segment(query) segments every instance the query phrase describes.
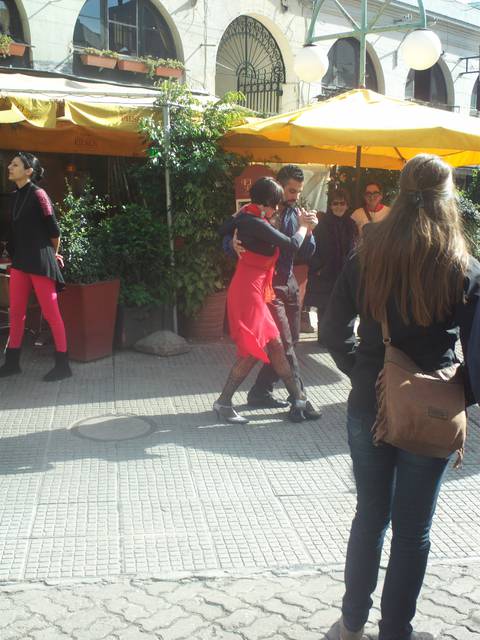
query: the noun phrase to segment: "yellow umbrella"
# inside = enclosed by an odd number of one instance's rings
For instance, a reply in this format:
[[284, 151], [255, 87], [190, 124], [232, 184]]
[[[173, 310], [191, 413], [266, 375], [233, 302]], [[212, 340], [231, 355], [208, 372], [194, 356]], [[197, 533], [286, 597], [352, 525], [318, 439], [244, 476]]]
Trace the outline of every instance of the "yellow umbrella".
[[405, 100], [390, 98], [365, 89], [355, 89], [325, 101], [316, 103], [295, 111], [235, 127], [225, 134], [221, 143], [226, 150], [249, 156], [256, 161], [338, 164], [356, 166], [357, 150], [361, 146], [361, 166], [390, 169], [401, 169], [406, 160], [420, 153], [434, 153], [442, 157], [453, 166], [460, 166], [480, 164], [480, 119], [419, 105]]

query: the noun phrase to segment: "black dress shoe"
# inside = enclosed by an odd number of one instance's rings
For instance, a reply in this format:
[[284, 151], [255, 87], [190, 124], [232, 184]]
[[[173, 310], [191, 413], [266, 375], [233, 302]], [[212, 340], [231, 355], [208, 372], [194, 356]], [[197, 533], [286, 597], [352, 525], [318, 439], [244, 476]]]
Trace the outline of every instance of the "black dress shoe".
[[322, 417], [322, 412], [314, 408], [310, 401], [307, 400], [305, 409], [303, 411], [304, 416], [306, 420], [314, 420], [318, 419]]
[[304, 400], [297, 400], [293, 402], [288, 413], [288, 418], [291, 422], [298, 423], [302, 422], [307, 419], [305, 415], [306, 401]]
[[247, 395], [247, 401], [248, 405], [261, 408], [287, 408], [290, 403], [285, 400], [276, 399], [273, 395], [269, 394], [265, 394], [261, 396]]

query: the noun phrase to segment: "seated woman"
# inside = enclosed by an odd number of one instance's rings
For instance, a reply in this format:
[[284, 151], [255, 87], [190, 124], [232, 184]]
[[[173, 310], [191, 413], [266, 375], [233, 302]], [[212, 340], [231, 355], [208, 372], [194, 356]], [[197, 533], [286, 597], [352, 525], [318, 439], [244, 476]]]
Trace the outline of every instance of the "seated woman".
[[227, 309], [231, 336], [237, 347], [237, 360], [231, 370], [223, 390], [213, 407], [219, 418], [234, 423], [247, 423], [247, 419], [239, 415], [232, 407], [232, 396], [258, 360], [272, 365], [286, 386], [293, 401], [289, 414], [290, 419], [295, 422], [303, 420], [302, 410], [306, 406], [305, 397], [293, 375], [278, 330], [267, 305], [274, 297], [272, 279], [280, 248], [296, 252], [300, 247], [309, 229], [309, 218], [307, 213], [301, 213], [299, 217], [300, 229], [290, 238], [273, 227], [270, 221], [283, 197], [283, 188], [273, 178], [261, 178], [251, 187], [250, 194], [252, 202], [226, 221], [219, 230], [221, 236], [236, 234], [245, 249], [238, 261], [235, 273], [229, 288], [227, 298]]
[[325, 311], [336, 281], [352, 249], [358, 236], [357, 227], [349, 215], [349, 196], [346, 190], [340, 188], [335, 190], [331, 194], [327, 211], [320, 219], [314, 233], [316, 242], [316, 250], [309, 262], [309, 269], [305, 301], [306, 306], [316, 306], [318, 318], [318, 343], [322, 344], [320, 332], [320, 321]]

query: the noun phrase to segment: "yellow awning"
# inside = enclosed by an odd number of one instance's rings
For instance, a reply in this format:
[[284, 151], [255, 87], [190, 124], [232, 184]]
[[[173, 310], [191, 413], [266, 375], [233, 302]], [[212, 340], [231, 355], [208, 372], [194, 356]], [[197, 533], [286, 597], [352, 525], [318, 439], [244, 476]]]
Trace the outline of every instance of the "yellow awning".
[[151, 106], [108, 103], [54, 98], [50, 99], [38, 98], [23, 95], [9, 94], [0, 98], [0, 148], [9, 149], [102, 155], [141, 156], [145, 154], [145, 142], [138, 132], [140, 120], [144, 117], [154, 115], [160, 117], [160, 111]]
[[42, 128], [34, 127], [26, 123], [19, 125], [0, 127], [0, 148], [15, 151], [50, 152], [55, 153], [72, 153], [86, 155], [95, 155], [133, 157], [141, 157], [145, 155], [145, 144], [142, 139], [137, 133], [116, 129], [82, 127], [68, 122], [58, 122], [55, 129]]
[[0, 124], [8, 124], [26, 122], [34, 126], [41, 127], [55, 127], [56, 120], [57, 104], [53, 101], [21, 96], [11, 95], [1, 100], [0, 105]]
[[322, 102], [315, 103], [304, 108], [233, 128], [223, 137], [222, 144], [226, 150], [249, 156], [252, 160], [261, 161], [355, 165], [357, 147], [361, 146], [361, 166], [392, 169], [401, 169], [405, 161], [421, 152], [434, 153], [442, 157], [453, 166], [459, 166], [480, 164], [480, 119], [419, 105], [409, 101], [390, 98], [365, 89], [356, 89]]

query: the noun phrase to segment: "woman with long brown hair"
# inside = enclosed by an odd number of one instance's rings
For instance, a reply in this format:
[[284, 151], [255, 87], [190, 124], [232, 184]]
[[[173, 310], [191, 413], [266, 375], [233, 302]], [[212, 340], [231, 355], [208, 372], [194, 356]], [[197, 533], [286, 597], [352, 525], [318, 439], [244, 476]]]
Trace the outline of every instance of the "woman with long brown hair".
[[[480, 264], [468, 254], [457, 209], [451, 168], [437, 156], [421, 154], [407, 162], [400, 176], [400, 191], [389, 215], [382, 221], [366, 229], [356, 254], [348, 261], [337, 282], [322, 324], [322, 336], [338, 367], [350, 377], [352, 387], [348, 401], [347, 432], [357, 492], [357, 505], [348, 543], [340, 635], [343, 640], [360, 640], [372, 603], [371, 595], [376, 588], [380, 559], [385, 533], [391, 522], [393, 535], [381, 601], [379, 640], [407, 640], [413, 637], [411, 624], [425, 573], [430, 546], [429, 533], [442, 478], [449, 460], [416, 455], [390, 445], [374, 446], [371, 431], [376, 415], [375, 383], [383, 366], [384, 352], [380, 322], [387, 315], [392, 343], [403, 351], [425, 372], [441, 369], [456, 362], [455, 347], [459, 335], [467, 359], [467, 344], [480, 287]], [[360, 318], [357, 341], [352, 328], [357, 314]]]

